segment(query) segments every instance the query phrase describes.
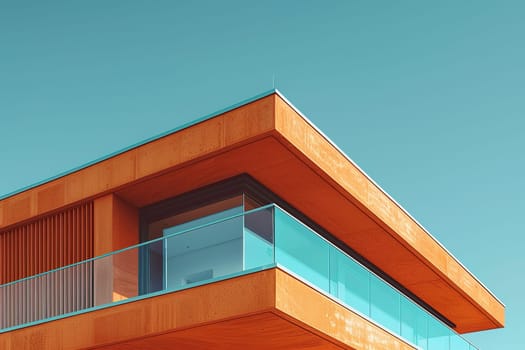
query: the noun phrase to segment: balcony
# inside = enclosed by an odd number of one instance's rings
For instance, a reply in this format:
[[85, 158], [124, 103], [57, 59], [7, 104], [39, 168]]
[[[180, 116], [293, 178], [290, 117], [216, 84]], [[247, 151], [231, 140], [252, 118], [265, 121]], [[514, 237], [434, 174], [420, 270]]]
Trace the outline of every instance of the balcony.
[[172, 228], [164, 237], [75, 264], [0, 286], [0, 333], [143, 299], [183, 290], [268, 269], [278, 268], [297, 278], [314, 289], [417, 348], [433, 350], [472, 350], [476, 348], [440, 321], [342, 251], [276, 205], [270, 205], [203, 224], [195, 221]]

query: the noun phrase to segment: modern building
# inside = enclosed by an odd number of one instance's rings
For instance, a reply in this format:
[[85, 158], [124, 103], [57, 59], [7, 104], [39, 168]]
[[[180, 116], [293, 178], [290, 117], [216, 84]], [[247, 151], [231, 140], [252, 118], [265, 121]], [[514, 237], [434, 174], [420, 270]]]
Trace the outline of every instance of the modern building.
[[2, 198], [0, 202], [0, 349], [109, 349], [394, 349], [467, 350], [476, 349], [459, 334], [503, 327], [505, 307], [487, 288], [417, 222], [277, 91], [271, 91], [198, 121]]

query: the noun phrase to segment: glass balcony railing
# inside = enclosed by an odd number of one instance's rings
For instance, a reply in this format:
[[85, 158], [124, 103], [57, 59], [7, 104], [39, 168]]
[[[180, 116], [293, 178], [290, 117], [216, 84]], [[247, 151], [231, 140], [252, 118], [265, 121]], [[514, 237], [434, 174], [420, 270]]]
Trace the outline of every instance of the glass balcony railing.
[[346, 254], [305, 225], [276, 206], [274, 210], [275, 260], [277, 265], [282, 267], [310, 284], [323, 291], [343, 304], [374, 321], [379, 325], [422, 349], [435, 350], [471, 350], [478, 349], [425, 310]]
[[476, 348], [436, 318], [308, 227], [274, 204], [198, 226], [185, 225], [186, 229], [171, 233], [161, 238], [78, 263], [0, 286], [0, 333], [26, 326], [126, 302], [170, 292], [273, 267], [280, 267], [342, 304], [421, 349], [436, 350], [472, 350]]

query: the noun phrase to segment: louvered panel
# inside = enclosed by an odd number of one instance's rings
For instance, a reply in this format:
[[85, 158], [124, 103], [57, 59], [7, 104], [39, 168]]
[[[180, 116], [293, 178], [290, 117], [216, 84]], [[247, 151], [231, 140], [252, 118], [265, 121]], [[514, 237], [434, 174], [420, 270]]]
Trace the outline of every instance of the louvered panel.
[[45, 217], [24, 225], [0, 232], [0, 284], [6, 283], [67, 265], [93, 257], [93, 202], [84, 204], [50, 216]]
[[[87, 308], [93, 305], [93, 273], [92, 262], [79, 264], [34, 277], [29, 277], [45, 272], [82, 261], [93, 257], [93, 203], [89, 202], [53, 215], [48, 216], [15, 228], [0, 232], [0, 285], [5, 284], [0, 289], [0, 329], [43, 319]], [[8, 283], [26, 278], [30, 278], [14, 283]]]

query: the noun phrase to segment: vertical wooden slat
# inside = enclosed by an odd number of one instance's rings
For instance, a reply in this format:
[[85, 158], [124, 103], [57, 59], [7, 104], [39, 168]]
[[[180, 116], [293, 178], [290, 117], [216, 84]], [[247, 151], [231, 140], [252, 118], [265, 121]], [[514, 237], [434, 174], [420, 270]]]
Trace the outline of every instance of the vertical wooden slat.
[[[88, 202], [62, 212], [44, 217], [23, 225], [0, 232], [0, 285], [88, 259], [93, 257], [93, 202]], [[7, 327], [81, 309], [92, 306], [92, 271], [91, 264], [85, 264], [56, 273], [55, 275], [31, 279], [3, 288], [0, 292], [0, 327]]]
[[[6, 254], [5, 251], [4, 247], [5, 245], [5, 239], [6, 239], [5, 235], [0, 235], [0, 256], [4, 256]], [[0, 264], [0, 281], [3, 281], [5, 278], [6, 273], [5, 271], [6, 267], [5, 264]]]

